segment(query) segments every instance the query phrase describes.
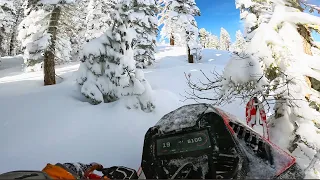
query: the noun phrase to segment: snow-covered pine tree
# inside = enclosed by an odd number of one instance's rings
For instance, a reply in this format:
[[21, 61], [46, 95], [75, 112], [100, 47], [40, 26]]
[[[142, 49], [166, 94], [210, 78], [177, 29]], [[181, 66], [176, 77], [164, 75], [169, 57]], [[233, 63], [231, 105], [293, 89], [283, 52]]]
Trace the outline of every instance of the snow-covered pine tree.
[[170, 45], [173, 46], [175, 45], [175, 36], [174, 25], [174, 21], [171, 21], [166, 14], [168, 2], [165, 0], [158, 0], [158, 8], [160, 11], [159, 17], [160, 15], [159, 23], [159, 27], [160, 25], [164, 25], [162, 28], [161, 32], [160, 30], [161, 40], [161, 41], [165, 41], [163, 40], [167, 38], [170, 40]]
[[225, 30], [222, 26], [221, 28], [220, 35], [220, 50], [225, 50], [229, 51], [229, 49], [231, 45], [231, 39], [229, 34], [226, 29]]
[[196, 4], [194, 0], [158, 0], [163, 4], [164, 8], [160, 14], [161, 18], [159, 23], [164, 25], [162, 29], [161, 35], [169, 39], [179, 36], [182, 40], [188, 46], [186, 47], [188, 54], [188, 62], [193, 63], [195, 59], [196, 61], [201, 59], [201, 45], [199, 41], [199, 32], [194, 16], [200, 16], [200, 11]]
[[73, 33], [70, 35], [71, 47], [72, 47], [71, 56], [72, 61], [79, 61], [81, 57], [81, 53], [82, 47], [86, 41], [85, 35], [87, 30], [87, 24], [86, 19], [88, 12], [87, 13], [89, 2], [89, 0], [77, 0], [75, 4], [73, 6], [69, 7], [70, 9], [69, 14], [70, 12], [72, 24], [71, 22], [70, 26], [74, 28], [69, 30]]
[[[25, 71], [34, 71], [39, 70], [43, 68], [44, 72], [44, 85], [51, 85], [56, 83], [55, 78], [55, 64], [58, 59], [61, 60], [57, 57], [64, 55], [72, 50], [65, 50], [69, 47], [64, 44], [64, 43], [69, 41], [65, 39], [68, 36], [59, 36], [59, 25], [61, 18], [59, 17], [63, 16], [62, 6], [75, 2], [72, 0], [57, 1], [35, 0], [24, 0], [25, 13], [25, 17], [19, 26], [19, 33], [18, 37], [21, 42], [24, 49]], [[65, 60], [66, 60], [64, 56], [62, 60]], [[59, 49], [65, 52], [58, 51]]]
[[246, 46], [247, 46], [246, 42], [243, 36], [243, 35], [239, 29], [237, 32], [236, 30], [236, 40], [232, 45], [231, 50], [234, 52], [240, 53], [245, 51], [246, 50]]
[[22, 53], [21, 49], [21, 45], [19, 41], [17, 40], [18, 32], [18, 27], [21, 22], [23, 18], [23, 5], [22, 7], [23, 0], [13, 0], [13, 2], [15, 9], [15, 20], [14, 24], [12, 28], [13, 29], [13, 33], [11, 34], [10, 43], [9, 55], [13, 56]]
[[[54, 65], [70, 61], [71, 46], [69, 37], [71, 36], [70, 31], [70, 25], [69, 4], [74, 2], [72, 0], [62, 1], [50, 1], [34, 0], [36, 1], [24, 0], [25, 13], [25, 17], [19, 26], [19, 33], [18, 38], [21, 42], [24, 50], [25, 71], [37, 71], [43, 68], [45, 73], [45, 85], [55, 84], [55, 78]], [[46, 70], [46, 66], [51, 68]]]
[[79, 77], [76, 79], [80, 86], [80, 90], [83, 95], [89, 99], [92, 104], [107, 103], [115, 101], [126, 96], [134, 96], [130, 98], [125, 98], [129, 101], [128, 108], [141, 108], [143, 111], [148, 112], [152, 111], [155, 107], [153, 103], [151, 92], [151, 87], [144, 77], [143, 71], [135, 68], [135, 64], [132, 47], [132, 42], [135, 37], [135, 30], [129, 27], [129, 14], [132, 13], [132, 0], [122, 0], [118, 2], [114, 0], [110, 0], [109, 7], [105, 9], [106, 13], [110, 15], [110, 27], [104, 34], [97, 38], [90, 41], [84, 46], [83, 53], [79, 69]]
[[109, 16], [106, 12], [106, 10], [105, 10], [110, 2], [107, 0], [90, 0], [88, 5], [86, 21], [86, 31], [85, 38], [87, 42], [94, 38], [101, 36], [106, 30], [110, 25], [109, 22], [110, 17]]
[[61, 9], [59, 21], [57, 25], [57, 36], [55, 54], [55, 64], [62, 64], [70, 62], [75, 59], [74, 55], [73, 53], [82, 45], [79, 41], [79, 38], [83, 40], [84, 28], [79, 26], [83, 25], [82, 19], [84, 16], [80, 14], [86, 14], [85, 11], [79, 12], [81, 8], [81, 4], [85, 4], [86, 0], [81, 0], [74, 3], [64, 4], [61, 7], [60, 5]]
[[3, 56], [11, 55], [14, 47], [13, 46], [14, 41], [15, 29], [17, 21], [18, 9], [19, 1], [17, 0], [0, 0], [0, 57]]
[[270, 19], [272, 15], [273, 9], [272, 11], [271, 1], [269, 0], [235, 0], [236, 6], [236, 8], [240, 10], [240, 19], [243, 21], [244, 25], [244, 36], [246, 40], [250, 40], [254, 35], [255, 31], [259, 26], [260, 24], [269, 22]]
[[218, 50], [220, 48], [220, 44], [218, 36], [214, 35], [210, 33], [208, 36], [208, 41], [206, 46], [209, 48], [216, 49]]
[[205, 28], [202, 28], [199, 30], [200, 42], [202, 46], [202, 47], [207, 48], [208, 43], [209, 39], [209, 34], [206, 30]]
[[[312, 54], [311, 48], [313, 41], [309, 30], [320, 25], [320, 18], [302, 11], [303, 11], [300, 0], [269, 0], [267, 6], [265, 1], [255, 1], [250, 1], [250, 7], [265, 7], [264, 11], [257, 11], [257, 14], [251, 16], [257, 18], [254, 33], [250, 32], [250, 41], [246, 53], [253, 54], [242, 60], [247, 60], [251, 67], [251, 71], [245, 70], [243, 73], [249, 72], [257, 84], [254, 91], [262, 90], [265, 86], [272, 86], [272, 92], [265, 92], [264, 97], [268, 99], [274, 96], [276, 104], [274, 108], [275, 112], [269, 119], [269, 125], [271, 132], [271, 140], [284, 148], [288, 149], [297, 159], [298, 164], [307, 171], [306, 178], [320, 178], [319, 174], [320, 162], [313, 164], [311, 169], [309, 165], [320, 148], [320, 137], [319, 133], [320, 125], [320, 96], [319, 89], [315, 89], [320, 80], [320, 58], [317, 54]], [[249, 1], [242, 1], [246, 5]], [[231, 70], [232, 66], [227, 68]], [[225, 77], [227, 80], [231, 77]], [[243, 78], [240, 82], [244, 82]]]
[[145, 68], [148, 66], [152, 65], [155, 60], [154, 56], [156, 45], [156, 38], [158, 29], [158, 21], [156, 15], [158, 12], [158, 8], [156, 0], [133, 0], [133, 8], [134, 12], [130, 14], [129, 18], [132, 26], [136, 30], [136, 35], [134, 49], [134, 58], [136, 62], [136, 68]]
[[50, 35], [45, 31], [48, 29], [48, 25], [46, 20], [51, 13], [36, 7], [38, 2], [30, 2], [26, 0], [24, 2], [24, 16], [25, 16], [24, 20], [20, 23], [19, 28], [19, 33], [18, 38], [20, 42], [21, 40], [22, 47], [24, 51], [24, 63], [26, 71], [35, 71], [41, 69], [41, 62], [43, 62], [44, 57], [44, 53], [49, 43], [50, 39]]
[[[191, 84], [192, 92], [199, 91], [193, 98], [208, 99], [202, 96], [204, 88], [217, 92], [217, 88], [221, 90], [213, 99], [215, 104], [219, 104], [230, 101], [235, 98], [241, 97], [246, 102], [253, 97], [257, 97], [265, 103], [266, 107], [270, 110], [270, 102], [275, 103], [274, 110], [268, 112], [273, 114], [267, 119], [270, 130], [270, 140], [292, 153], [297, 159], [297, 163], [305, 170], [306, 176], [305, 178], [316, 179], [320, 178], [320, 140], [320, 94], [314, 83], [319, 82], [320, 78], [320, 69], [319, 56], [311, 53], [310, 47], [313, 43], [309, 29], [313, 29], [320, 26], [320, 18], [303, 11], [299, 0], [271, 0], [267, 1], [255, 0], [238, 0], [237, 4], [246, 4], [251, 14], [255, 12], [252, 7], [267, 6], [263, 11], [256, 11], [258, 15], [253, 14], [249, 16], [255, 17], [257, 21], [262, 23], [256, 23], [247, 35], [250, 36], [247, 48], [245, 52], [233, 57], [224, 69], [222, 77], [214, 74], [215, 79], [210, 80], [208, 84], [205, 82], [201, 85], [195, 84]], [[315, 78], [315, 81], [311, 81], [309, 77]]]

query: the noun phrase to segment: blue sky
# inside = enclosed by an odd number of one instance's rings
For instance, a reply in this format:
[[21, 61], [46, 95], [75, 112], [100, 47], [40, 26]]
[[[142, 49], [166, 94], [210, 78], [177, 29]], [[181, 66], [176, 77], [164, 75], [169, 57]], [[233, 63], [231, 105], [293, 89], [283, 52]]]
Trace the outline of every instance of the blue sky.
[[[199, 28], [204, 28], [208, 31], [214, 34], [219, 36], [220, 32], [220, 28], [223, 27], [228, 31], [233, 42], [235, 39], [235, 34], [237, 30], [243, 30], [240, 19], [240, 14], [239, 10], [235, 8], [235, 0], [196, 0], [197, 5], [200, 9], [201, 13], [201, 17], [195, 17]], [[320, 41], [320, 36], [313, 33], [313, 35], [316, 41]], [[309, 0], [311, 3], [320, 4], [320, 0]]]

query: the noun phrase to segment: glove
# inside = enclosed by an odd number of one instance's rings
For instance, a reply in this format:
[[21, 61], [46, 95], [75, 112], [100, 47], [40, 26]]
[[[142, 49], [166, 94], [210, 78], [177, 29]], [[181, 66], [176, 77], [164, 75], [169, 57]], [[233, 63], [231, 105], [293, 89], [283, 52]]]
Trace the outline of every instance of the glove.
[[103, 170], [103, 166], [101, 164], [93, 162], [94, 163], [90, 163], [90, 164], [86, 170], [84, 172], [84, 177], [89, 177], [90, 174], [94, 172], [92, 171], [98, 170], [96, 171], [101, 171]]
[[94, 163], [90, 163], [90, 166], [95, 168], [95, 170], [100, 171], [103, 169], [103, 165], [102, 165], [98, 163], [92, 162]]
[[138, 179], [138, 177], [137, 172], [133, 169], [121, 166], [112, 166], [114, 167], [106, 168], [102, 169], [103, 176], [105, 176], [109, 178], [110, 179]]

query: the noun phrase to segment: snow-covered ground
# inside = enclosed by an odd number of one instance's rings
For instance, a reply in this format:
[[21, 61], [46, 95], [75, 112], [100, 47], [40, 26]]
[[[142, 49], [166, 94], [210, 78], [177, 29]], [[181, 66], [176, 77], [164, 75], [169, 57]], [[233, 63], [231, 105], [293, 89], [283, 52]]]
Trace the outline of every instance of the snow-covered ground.
[[[0, 112], [1, 116], [0, 123], [0, 173], [12, 170], [27, 169], [42, 169], [47, 163], [68, 162], [82, 162], [86, 163], [95, 162], [101, 163], [105, 166], [122, 165], [137, 169], [140, 164], [144, 136], [149, 127], [153, 126], [163, 115], [185, 104], [196, 103], [190, 100], [183, 102], [184, 91], [188, 89], [184, 73], [191, 73], [194, 78], [203, 78], [200, 71], [209, 72], [215, 69], [221, 71], [230, 58], [228, 52], [205, 49], [203, 53], [203, 58], [201, 62], [194, 64], [187, 63], [184, 48], [164, 46], [160, 46], [156, 55], [157, 63], [151, 68], [144, 70], [145, 76], [153, 88], [156, 108], [154, 112], [148, 113], [133, 109], [129, 110], [125, 106], [125, 99], [113, 103], [96, 105], [90, 105], [79, 92], [75, 80], [79, 63], [73, 63], [57, 67], [57, 74], [64, 79], [57, 78], [59, 84], [52, 86], [43, 87], [43, 72], [33, 72], [25, 73], [21, 72], [22, 56], [1, 58], [0, 75]], [[245, 105], [238, 103], [234, 103], [221, 107], [244, 120], [245, 114]]]

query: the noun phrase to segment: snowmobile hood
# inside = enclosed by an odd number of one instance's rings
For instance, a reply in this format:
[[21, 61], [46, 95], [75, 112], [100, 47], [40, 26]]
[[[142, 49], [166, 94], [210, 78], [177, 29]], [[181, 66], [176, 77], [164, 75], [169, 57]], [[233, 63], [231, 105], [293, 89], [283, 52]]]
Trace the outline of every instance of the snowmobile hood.
[[[249, 162], [243, 165], [246, 171], [245, 179], [260, 178], [301, 178], [305, 177], [300, 167], [295, 163], [295, 158], [274, 144], [264, 138], [234, 116], [220, 109], [209, 104], [192, 104], [190, 105], [183, 106], [163, 116], [154, 127], [162, 135], [178, 133], [184, 130], [199, 126], [198, 124], [201, 117], [206, 114], [215, 114], [221, 118], [212, 119], [209, 121], [223, 121], [235, 142], [236, 146], [241, 149], [238, 153], [247, 158], [244, 162]], [[149, 151], [149, 149], [144, 147], [144, 151]], [[145, 140], [145, 146], [146, 144], [146, 138]], [[142, 170], [143, 168], [143, 162], [142, 164]], [[152, 129], [151, 127], [148, 132]]]

